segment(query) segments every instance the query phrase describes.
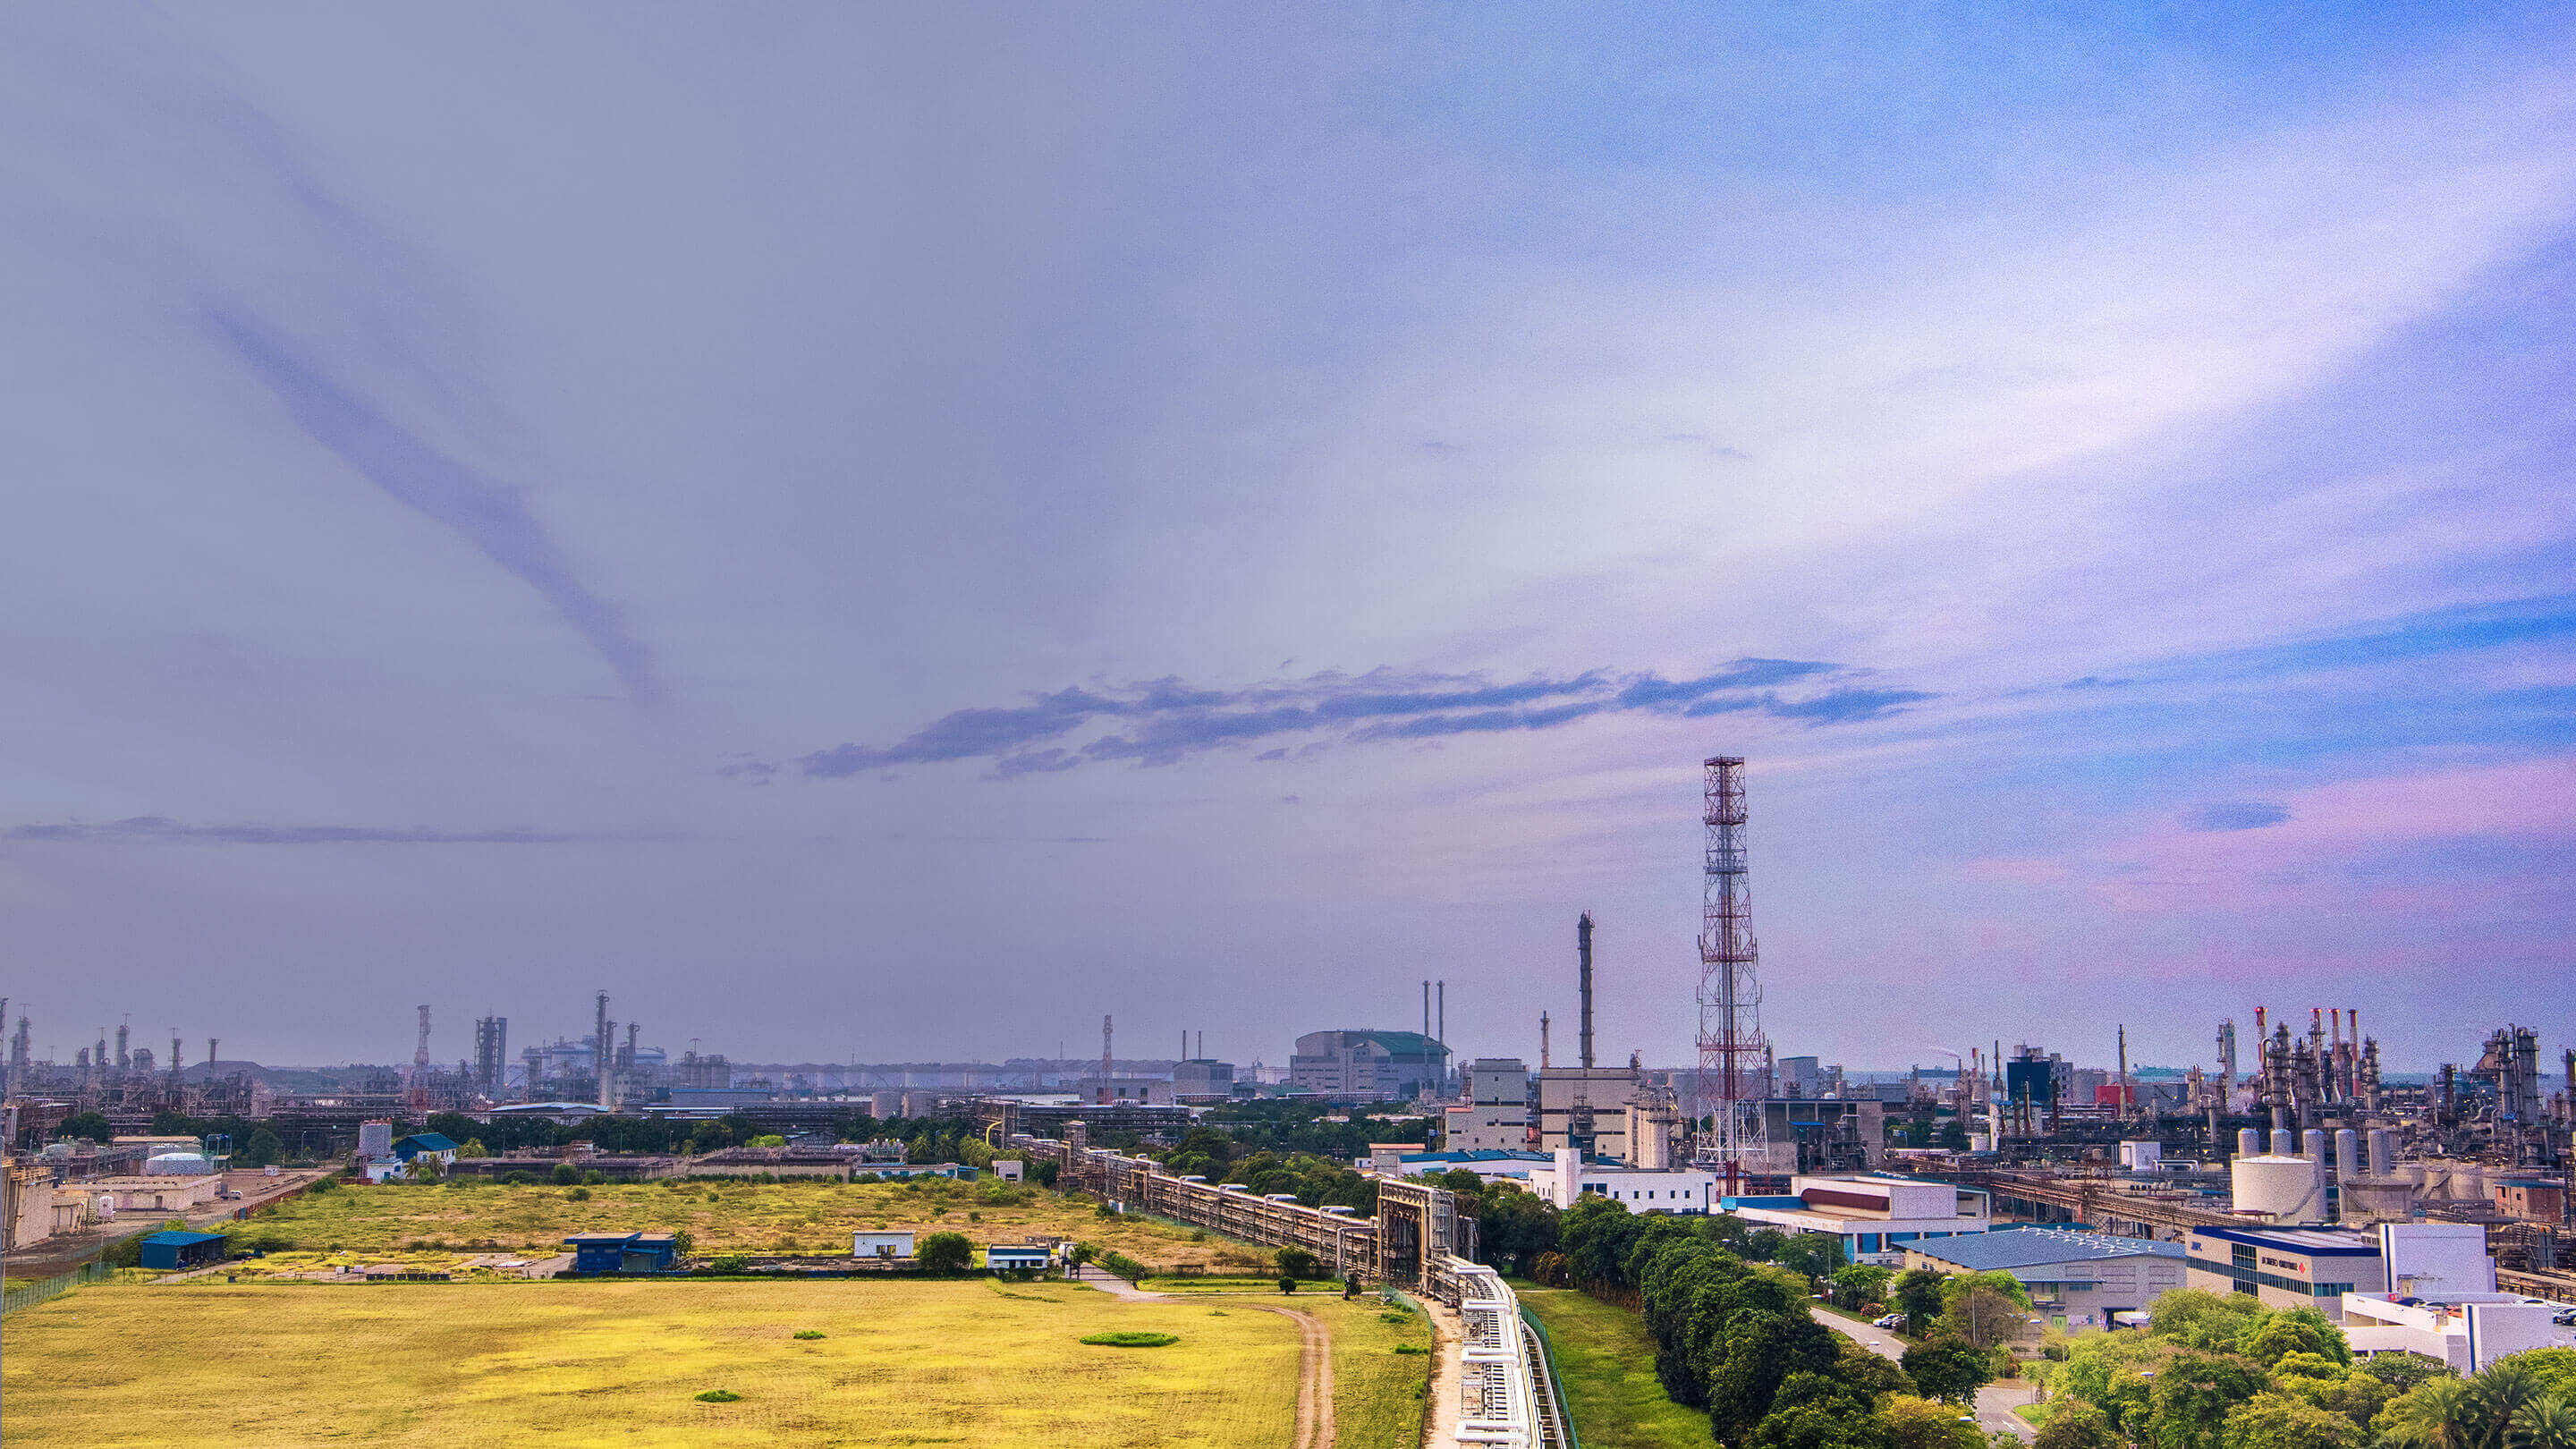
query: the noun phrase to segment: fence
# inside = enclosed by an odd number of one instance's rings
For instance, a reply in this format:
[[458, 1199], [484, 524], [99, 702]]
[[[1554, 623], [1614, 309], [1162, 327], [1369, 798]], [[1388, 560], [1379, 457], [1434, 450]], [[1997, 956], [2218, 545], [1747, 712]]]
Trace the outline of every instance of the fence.
[[0, 1301], [0, 1313], [12, 1313], [61, 1296], [85, 1284], [107, 1280], [114, 1276], [116, 1270], [104, 1263], [94, 1261], [82, 1264], [70, 1271], [47, 1278], [11, 1285], [6, 1292], [4, 1301]]

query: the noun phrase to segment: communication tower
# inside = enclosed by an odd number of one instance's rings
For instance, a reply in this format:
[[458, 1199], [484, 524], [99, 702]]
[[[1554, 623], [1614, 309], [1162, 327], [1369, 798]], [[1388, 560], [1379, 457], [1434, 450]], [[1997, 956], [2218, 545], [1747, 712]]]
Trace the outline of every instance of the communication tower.
[[1744, 836], [1747, 818], [1741, 757], [1719, 756], [1705, 759], [1704, 812], [1705, 835], [1703, 928], [1699, 942], [1702, 968], [1698, 997], [1699, 1088], [1707, 1121], [1696, 1156], [1698, 1163], [1724, 1174], [1726, 1194], [1737, 1195], [1744, 1174], [1770, 1170], [1770, 1157], [1762, 1103], [1768, 1087], [1759, 1068], [1769, 1048], [1760, 1026], [1756, 943], [1749, 928], [1749, 889]]

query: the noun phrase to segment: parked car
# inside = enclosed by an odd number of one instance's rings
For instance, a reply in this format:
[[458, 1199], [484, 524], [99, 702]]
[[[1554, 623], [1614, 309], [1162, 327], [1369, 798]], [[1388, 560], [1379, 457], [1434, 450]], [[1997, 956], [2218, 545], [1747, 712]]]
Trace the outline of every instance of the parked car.
[[1873, 1326], [1885, 1330], [1892, 1330], [1901, 1327], [1905, 1321], [1905, 1316], [1901, 1314], [1888, 1314], [1873, 1321]]

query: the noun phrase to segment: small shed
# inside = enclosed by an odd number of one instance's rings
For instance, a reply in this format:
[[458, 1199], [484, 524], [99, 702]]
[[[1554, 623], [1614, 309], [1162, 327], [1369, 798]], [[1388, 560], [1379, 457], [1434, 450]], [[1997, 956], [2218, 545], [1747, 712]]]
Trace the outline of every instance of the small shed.
[[854, 1233], [853, 1257], [864, 1258], [910, 1260], [915, 1256], [914, 1233], [907, 1231], [863, 1231]]
[[596, 1232], [570, 1235], [562, 1241], [575, 1252], [574, 1272], [583, 1273], [646, 1273], [674, 1271], [678, 1247], [672, 1234], [633, 1232], [624, 1233]]
[[995, 1271], [1026, 1270], [1043, 1271], [1051, 1265], [1052, 1254], [1049, 1248], [1043, 1245], [995, 1244], [986, 1249], [986, 1266]]
[[147, 1270], [178, 1271], [224, 1262], [226, 1240], [223, 1234], [173, 1230], [166, 1230], [144, 1236], [140, 1246], [140, 1266]]

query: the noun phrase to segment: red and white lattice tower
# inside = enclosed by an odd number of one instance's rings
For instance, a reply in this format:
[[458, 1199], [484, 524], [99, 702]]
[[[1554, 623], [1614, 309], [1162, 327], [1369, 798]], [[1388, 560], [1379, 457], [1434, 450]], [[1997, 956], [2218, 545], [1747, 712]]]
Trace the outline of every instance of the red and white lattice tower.
[[1746, 812], [1742, 757], [1718, 756], [1704, 761], [1705, 872], [1698, 1035], [1701, 1112], [1708, 1120], [1695, 1156], [1700, 1165], [1724, 1173], [1726, 1193], [1737, 1194], [1742, 1175], [1771, 1170], [1762, 1103], [1767, 1091], [1768, 1044], [1760, 1028], [1756, 943], [1749, 929], [1749, 889], [1744, 843]]

